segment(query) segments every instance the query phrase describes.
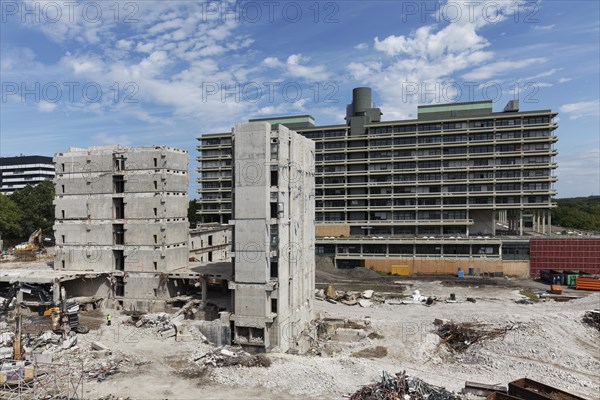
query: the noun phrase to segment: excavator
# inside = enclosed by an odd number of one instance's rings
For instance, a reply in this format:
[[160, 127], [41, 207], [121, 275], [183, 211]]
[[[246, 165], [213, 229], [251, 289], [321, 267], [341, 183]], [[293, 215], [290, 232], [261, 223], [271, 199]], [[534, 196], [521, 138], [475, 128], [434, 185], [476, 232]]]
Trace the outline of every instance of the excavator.
[[19, 259], [26, 259], [30, 258], [34, 256], [36, 252], [43, 248], [42, 239], [42, 228], [39, 228], [31, 234], [28, 241], [15, 246], [15, 256]]

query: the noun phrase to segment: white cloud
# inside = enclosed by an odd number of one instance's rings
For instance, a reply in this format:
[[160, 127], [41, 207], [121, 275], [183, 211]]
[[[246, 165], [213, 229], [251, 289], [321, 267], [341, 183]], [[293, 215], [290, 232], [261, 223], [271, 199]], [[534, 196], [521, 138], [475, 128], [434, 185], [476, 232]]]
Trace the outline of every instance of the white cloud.
[[565, 104], [559, 108], [560, 112], [565, 113], [570, 115], [570, 119], [576, 119], [589, 116], [600, 116], [600, 100], [594, 100], [592, 101], [585, 101], [573, 103]]
[[558, 84], [559, 82], [560, 84], [568, 82], [572, 80], [574, 78], [561, 78], [558, 80]]
[[[469, 6], [473, 10], [463, 13], [463, 17], [452, 23], [445, 23], [441, 17], [436, 19], [436, 24], [425, 25], [407, 34], [393, 34], [386, 37], [375, 37], [373, 41], [373, 49], [380, 54], [374, 61], [352, 62], [347, 65], [347, 70], [352, 78], [373, 88], [379, 97], [378, 104], [384, 111], [387, 119], [414, 118], [417, 104], [474, 100], [466, 88], [461, 92], [447, 87], [452, 85], [461, 86], [456, 76], [470, 74], [476, 77], [490, 77], [502, 71], [502, 65], [485, 68], [486, 64], [499, 57], [490, 49], [491, 43], [481, 34], [482, 28], [492, 24], [498, 25], [509, 18], [513, 4], [506, 2], [496, 2], [498, 15], [490, 15], [491, 9], [483, 2], [472, 2]], [[518, 61], [504, 60], [514, 67], [519, 65]]]
[[542, 63], [546, 60], [543, 58], [529, 58], [529, 59], [510, 61], [500, 61], [491, 63], [480, 67], [463, 75], [464, 80], [476, 81], [487, 80], [496, 76], [514, 72], [514, 70], [530, 66], [537, 63]]
[[354, 46], [355, 49], [360, 50], [368, 49], [368, 47], [369, 47], [367, 43], [361, 43]]
[[311, 66], [302, 64], [309, 61], [310, 59], [299, 54], [293, 54], [287, 57], [286, 63], [281, 61], [275, 57], [268, 57], [263, 60], [263, 65], [270, 68], [276, 68], [283, 69], [285, 74], [295, 78], [299, 78], [314, 81], [320, 81], [329, 79], [329, 74], [326, 70], [325, 66], [321, 65]]
[[550, 24], [552, 25], [535, 25], [531, 28], [534, 30], [543, 31], [547, 31], [551, 30], [557, 25], [553, 24]]
[[553, 68], [549, 70], [535, 75], [523, 78], [521, 79], [524, 81], [526, 81], [536, 79], [542, 77], [546, 77], [554, 75], [556, 73], [563, 69], [561, 68]]
[[41, 112], [52, 112], [55, 108], [56, 110], [57, 105], [58, 104], [46, 101], [40, 101], [38, 104], [38, 110]]

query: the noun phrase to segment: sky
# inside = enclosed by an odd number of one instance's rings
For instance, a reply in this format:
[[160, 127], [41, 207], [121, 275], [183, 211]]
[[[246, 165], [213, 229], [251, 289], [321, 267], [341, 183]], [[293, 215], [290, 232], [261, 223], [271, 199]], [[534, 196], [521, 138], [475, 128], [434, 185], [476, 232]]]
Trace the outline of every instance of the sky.
[[232, 126], [252, 118], [300, 114], [314, 115], [317, 125], [344, 123], [345, 105], [351, 101], [352, 87], [372, 86], [374, 105], [382, 109], [384, 121], [416, 117], [417, 105], [492, 99], [495, 111], [501, 111], [509, 100], [519, 99], [521, 111], [547, 109], [558, 112], [557, 197], [600, 195], [600, 2], [594, 1], [310, 1], [1, 1], [0, 42], [0, 155], [52, 155], [72, 147], [118, 144], [125, 146], [169, 145], [190, 151], [190, 198], [197, 197], [197, 139], [201, 134], [230, 131]]

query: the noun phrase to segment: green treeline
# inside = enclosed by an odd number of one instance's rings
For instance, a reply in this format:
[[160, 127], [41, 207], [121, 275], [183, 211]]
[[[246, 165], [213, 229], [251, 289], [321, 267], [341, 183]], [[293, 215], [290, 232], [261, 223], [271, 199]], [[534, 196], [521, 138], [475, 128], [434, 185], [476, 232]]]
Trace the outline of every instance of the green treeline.
[[552, 210], [552, 221], [553, 225], [559, 225], [565, 228], [570, 228], [593, 231], [600, 231], [600, 196], [557, 199], [557, 207]]

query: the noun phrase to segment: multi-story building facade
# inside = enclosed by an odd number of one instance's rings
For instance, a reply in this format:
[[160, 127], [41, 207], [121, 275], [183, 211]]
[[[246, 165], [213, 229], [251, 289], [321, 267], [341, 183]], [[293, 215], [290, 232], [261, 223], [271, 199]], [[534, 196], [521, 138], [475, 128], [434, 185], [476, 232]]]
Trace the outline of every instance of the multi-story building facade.
[[234, 340], [236, 344], [253, 347], [258, 351], [277, 349], [284, 351], [294, 349], [303, 352], [309, 348], [308, 336], [303, 334], [311, 330], [310, 323], [313, 318], [313, 310], [315, 279], [314, 229], [314, 168], [315, 148], [314, 143], [282, 125], [274, 126], [264, 122], [255, 122], [236, 126], [233, 130], [233, 210], [234, 280], [228, 284], [233, 293], [233, 310]]
[[194, 260], [195, 262], [206, 263], [230, 261], [231, 257], [232, 242], [231, 238], [232, 234], [231, 227], [227, 225], [215, 224], [205, 224], [189, 230], [189, 241], [188, 245], [190, 253], [190, 260]]
[[11, 194], [16, 190], [21, 189], [28, 185], [34, 186], [43, 181], [52, 181], [55, 174], [55, 169], [52, 157], [40, 156], [19, 156], [15, 157], [0, 157], [0, 193], [7, 195]]
[[54, 181], [56, 193], [55, 204], [55, 235], [56, 243], [55, 270], [88, 271], [113, 274], [115, 282], [113, 295], [115, 299], [156, 298], [155, 290], [159, 285], [160, 275], [188, 266], [188, 200], [187, 191], [188, 177], [187, 173], [188, 155], [187, 151], [164, 146], [134, 148], [115, 146], [104, 146], [85, 149], [71, 148], [67, 153], [57, 153], [54, 158], [57, 174]]
[[[446, 256], [471, 259], [523, 259], [528, 240], [523, 240], [525, 215], [533, 219], [535, 230], [541, 233], [550, 233], [554, 175], [556, 112], [549, 110], [519, 111], [517, 101], [511, 101], [502, 112], [494, 112], [491, 101], [419, 106], [417, 119], [397, 121], [381, 121], [381, 110], [372, 107], [370, 88], [354, 89], [352, 103], [348, 106], [345, 125], [315, 126], [311, 116], [297, 116], [262, 120], [286, 125], [316, 143], [316, 216], [317, 252], [335, 254], [338, 265], [364, 265], [364, 260], [371, 258], [438, 258]], [[201, 207], [204, 221], [226, 222], [231, 217], [231, 133], [202, 135], [199, 146]], [[512, 237], [502, 240], [500, 235]]]

